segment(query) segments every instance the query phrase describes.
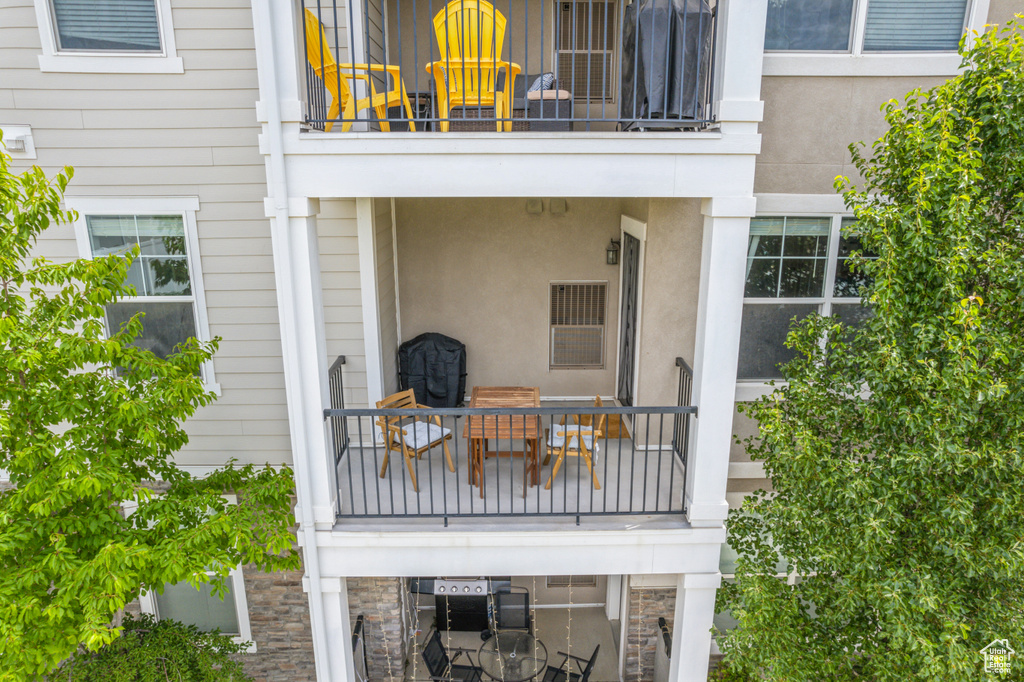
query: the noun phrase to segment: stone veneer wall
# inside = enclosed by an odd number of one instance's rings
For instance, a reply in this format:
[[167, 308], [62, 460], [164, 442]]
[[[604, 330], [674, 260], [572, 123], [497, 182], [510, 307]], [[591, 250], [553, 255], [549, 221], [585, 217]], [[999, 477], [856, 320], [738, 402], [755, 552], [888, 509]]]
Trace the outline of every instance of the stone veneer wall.
[[358, 616], [363, 615], [369, 679], [375, 682], [401, 682], [404, 678], [405, 663], [409, 653], [407, 645], [408, 639], [402, 613], [402, 604], [404, 588], [404, 578], [347, 578], [349, 609], [353, 627]]
[[630, 595], [625, 666], [623, 678], [624, 682], [649, 682], [653, 679], [657, 638], [661, 635], [657, 620], [663, 616], [671, 629], [673, 623], [676, 597], [676, 590], [671, 588], [631, 588]]
[[257, 649], [256, 653], [242, 655], [246, 671], [257, 682], [316, 682], [316, 678], [308, 599], [302, 588], [302, 570], [264, 574], [250, 567], [244, 567], [243, 572], [252, 637]]

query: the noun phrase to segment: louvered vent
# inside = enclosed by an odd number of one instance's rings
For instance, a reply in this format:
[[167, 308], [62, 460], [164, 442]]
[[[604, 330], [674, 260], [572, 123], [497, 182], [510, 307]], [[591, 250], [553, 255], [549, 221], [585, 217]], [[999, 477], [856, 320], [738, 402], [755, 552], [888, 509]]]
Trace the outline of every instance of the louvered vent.
[[551, 338], [550, 368], [603, 368], [606, 300], [606, 282], [594, 283], [552, 283], [550, 290], [550, 316]]
[[585, 1], [559, 2], [556, 57], [559, 88], [571, 91], [577, 99], [612, 99], [613, 66], [612, 49], [615, 41], [614, 24], [614, 7], [612, 3]]
[[550, 588], [575, 587], [597, 587], [597, 575], [582, 575], [570, 576], [566, 575], [564, 576], [547, 576], [547, 587]]

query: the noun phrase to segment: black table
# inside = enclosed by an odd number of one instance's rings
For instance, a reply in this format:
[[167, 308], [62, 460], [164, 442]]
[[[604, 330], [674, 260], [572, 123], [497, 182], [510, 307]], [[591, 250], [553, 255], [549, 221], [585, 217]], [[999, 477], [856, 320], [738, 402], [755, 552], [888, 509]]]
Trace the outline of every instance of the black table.
[[485, 674], [489, 677], [500, 682], [526, 682], [539, 676], [545, 671], [548, 655], [545, 645], [529, 632], [505, 631], [497, 633], [482, 644], [478, 653], [478, 661]]

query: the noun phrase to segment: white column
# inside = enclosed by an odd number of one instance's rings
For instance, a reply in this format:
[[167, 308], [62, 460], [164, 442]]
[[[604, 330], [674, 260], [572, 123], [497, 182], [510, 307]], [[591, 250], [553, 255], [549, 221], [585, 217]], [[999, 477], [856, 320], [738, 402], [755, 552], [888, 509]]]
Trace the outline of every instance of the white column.
[[325, 617], [325, 630], [329, 646], [327, 652], [327, 666], [330, 672], [330, 680], [337, 682], [356, 682], [351, 646], [351, 621], [348, 602], [347, 581], [343, 578], [325, 578], [322, 582], [322, 598]]
[[716, 590], [721, 581], [721, 574], [685, 574], [680, 576], [677, 591], [672, 637], [672, 646], [669, 682], [706, 682], [708, 671]]
[[297, 500], [298, 542], [302, 547], [316, 669], [318, 682], [338, 682], [349, 679], [331, 676], [329, 655], [330, 647], [326, 626], [316, 536], [317, 529], [330, 530], [335, 520], [334, 509], [337, 492], [323, 411], [329, 404], [326, 352], [315, 215], [320, 207], [316, 199], [292, 198], [282, 201], [266, 200], [266, 208], [270, 223], [292, 457]]
[[693, 423], [686, 476], [686, 502], [688, 519], [693, 526], [719, 526], [727, 515], [728, 507], [725, 498], [732, 431], [749, 221], [755, 210], [754, 197], [721, 197], [702, 201], [704, 220], [694, 368], [693, 403], [699, 410]]
[[765, 23], [768, 0], [720, 0], [717, 9], [717, 49], [715, 57], [714, 92], [716, 114], [724, 132], [757, 133], [757, 122], [762, 121], [763, 103], [760, 98]]
[[300, 498], [305, 493], [312, 504], [317, 529], [328, 530], [334, 525], [337, 492], [323, 410], [330, 405], [324, 320], [315, 213], [320, 210], [317, 199], [295, 198], [288, 200], [288, 224], [282, 228], [281, 220], [269, 209], [282, 342], [282, 349], [294, 465]]

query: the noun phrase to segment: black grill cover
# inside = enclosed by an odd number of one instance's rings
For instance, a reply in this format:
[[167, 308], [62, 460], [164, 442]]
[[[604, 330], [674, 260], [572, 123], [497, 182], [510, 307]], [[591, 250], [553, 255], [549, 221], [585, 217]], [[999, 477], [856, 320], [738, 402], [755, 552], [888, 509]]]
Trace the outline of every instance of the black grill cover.
[[459, 341], [438, 333], [424, 333], [400, 345], [398, 353], [401, 390], [413, 389], [418, 403], [432, 407], [456, 407], [462, 405], [465, 393], [467, 370], [466, 347]]
[[695, 120], [707, 117], [703, 109], [709, 75], [713, 28], [713, 15], [707, 0], [634, 0], [624, 9], [621, 78], [620, 118], [626, 122], [642, 118]]

